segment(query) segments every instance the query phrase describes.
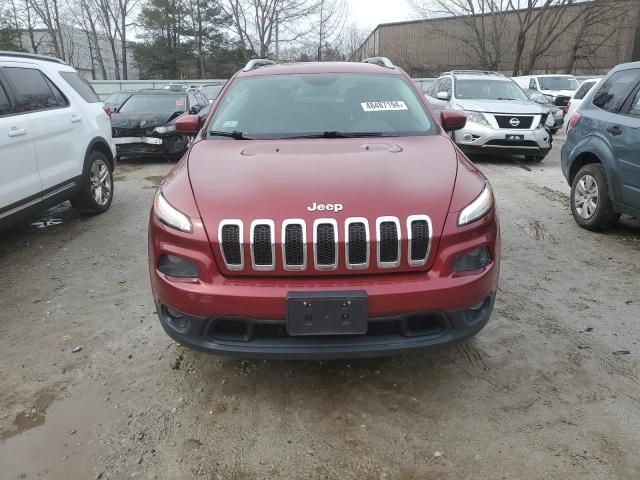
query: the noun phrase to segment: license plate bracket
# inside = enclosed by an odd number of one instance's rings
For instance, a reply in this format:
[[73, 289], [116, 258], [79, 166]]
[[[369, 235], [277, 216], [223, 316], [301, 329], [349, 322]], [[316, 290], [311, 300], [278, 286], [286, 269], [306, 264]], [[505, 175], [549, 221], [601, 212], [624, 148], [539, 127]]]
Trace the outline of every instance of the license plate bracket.
[[505, 139], [507, 141], [523, 141], [524, 139], [524, 135], [510, 134], [506, 134]]
[[287, 296], [287, 331], [290, 336], [341, 335], [366, 334], [368, 324], [368, 300], [366, 291], [339, 291], [335, 292], [289, 292]]

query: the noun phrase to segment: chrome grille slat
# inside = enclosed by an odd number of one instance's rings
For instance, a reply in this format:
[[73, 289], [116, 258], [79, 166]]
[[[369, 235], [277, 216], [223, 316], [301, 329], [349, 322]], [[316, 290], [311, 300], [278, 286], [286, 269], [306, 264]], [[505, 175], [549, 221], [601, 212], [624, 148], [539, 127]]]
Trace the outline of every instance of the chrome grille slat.
[[284, 269], [289, 271], [306, 270], [307, 264], [307, 246], [306, 223], [303, 219], [290, 219], [284, 221], [282, 225], [282, 232], [281, 236], [282, 248], [282, 256]]
[[232, 219], [222, 221], [219, 226], [218, 234], [220, 249], [226, 268], [230, 270], [242, 270], [244, 267], [243, 221], [239, 220]]
[[275, 259], [274, 224], [273, 220], [262, 219], [252, 221], [250, 231], [252, 266], [254, 270], [262, 271], [275, 270]]
[[369, 227], [367, 219], [362, 217], [353, 217], [345, 219], [345, 261], [348, 269], [361, 269], [368, 268], [370, 256], [370, 240]]
[[379, 268], [390, 268], [399, 267], [401, 260], [401, 243], [402, 237], [399, 219], [396, 217], [386, 216], [377, 218], [376, 223], [377, 255], [377, 264]]
[[333, 270], [337, 269], [338, 261], [338, 247], [339, 237], [336, 219], [316, 219], [313, 224], [314, 248], [314, 261], [316, 270]]
[[408, 252], [408, 261], [410, 266], [421, 266], [425, 264], [428, 258], [430, 250], [432, 235], [432, 226], [430, 218], [425, 215], [412, 215], [407, 218]]

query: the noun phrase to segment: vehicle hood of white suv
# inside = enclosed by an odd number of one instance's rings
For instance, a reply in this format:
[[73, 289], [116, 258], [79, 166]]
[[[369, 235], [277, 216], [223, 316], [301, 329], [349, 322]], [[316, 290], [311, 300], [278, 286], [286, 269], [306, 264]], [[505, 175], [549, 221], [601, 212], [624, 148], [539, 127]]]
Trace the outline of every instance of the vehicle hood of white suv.
[[556, 97], [560, 96], [573, 97], [576, 91], [572, 90], [540, 90], [540, 93], [551, 96]]
[[509, 115], [520, 114], [526, 114], [539, 115], [547, 112], [541, 105], [531, 101], [509, 100], [486, 100], [456, 99], [455, 104], [459, 109], [480, 112], [505, 114]]

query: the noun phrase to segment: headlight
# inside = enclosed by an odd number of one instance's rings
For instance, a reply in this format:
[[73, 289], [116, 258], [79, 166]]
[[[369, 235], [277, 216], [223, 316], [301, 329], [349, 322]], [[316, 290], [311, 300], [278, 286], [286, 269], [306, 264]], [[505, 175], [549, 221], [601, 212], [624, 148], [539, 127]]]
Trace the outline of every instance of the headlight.
[[554, 113], [554, 117], [558, 118], [562, 118], [564, 113], [562, 110], [559, 110]]
[[556, 97], [552, 95], [545, 94], [545, 96], [548, 98], [551, 103], [555, 103]]
[[471, 111], [467, 111], [465, 110], [464, 112], [467, 118], [467, 122], [469, 123], [470, 122], [485, 126], [490, 127], [490, 125], [485, 115], [479, 112]]
[[164, 134], [175, 131], [176, 129], [175, 125], [169, 125], [167, 126], [161, 126], [154, 128], [154, 132], [160, 134]]
[[458, 219], [458, 226], [463, 226], [478, 220], [487, 214], [494, 206], [494, 196], [490, 185], [487, 181], [484, 188], [478, 197], [475, 199], [460, 212]]
[[169, 226], [183, 232], [192, 233], [192, 225], [190, 219], [184, 214], [172, 206], [164, 197], [160, 189], [158, 189], [155, 196], [153, 206], [153, 212], [160, 221]]

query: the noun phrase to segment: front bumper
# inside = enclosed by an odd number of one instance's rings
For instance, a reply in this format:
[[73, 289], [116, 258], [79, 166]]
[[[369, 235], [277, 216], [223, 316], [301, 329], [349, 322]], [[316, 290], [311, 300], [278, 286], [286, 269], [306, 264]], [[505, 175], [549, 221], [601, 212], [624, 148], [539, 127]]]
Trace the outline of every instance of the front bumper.
[[188, 137], [181, 135], [169, 135], [171, 136], [159, 137], [138, 136], [130, 137], [114, 137], [113, 140], [119, 157], [132, 157], [167, 156], [176, 157], [181, 155], [187, 150], [189, 143]]
[[[514, 129], [494, 128], [469, 122], [463, 129], [455, 132], [455, 141], [459, 148], [466, 154], [523, 155], [545, 155], [551, 148], [552, 139], [548, 131], [544, 128], [526, 129]], [[519, 140], [507, 140], [512, 135], [518, 136]]]
[[300, 359], [356, 358], [394, 355], [431, 347], [442, 346], [459, 342], [476, 334], [487, 324], [493, 310], [495, 295], [492, 291], [477, 307], [454, 311], [415, 312], [391, 317], [369, 318], [367, 334], [358, 335], [306, 336], [287, 336], [286, 323], [282, 320], [262, 320], [240, 317], [204, 318], [191, 316], [173, 317], [178, 312], [171, 312], [165, 305], [155, 304], [161, 324], [168, 335], [178, 342], [193, 349], [205, 352], [245, 358]]

